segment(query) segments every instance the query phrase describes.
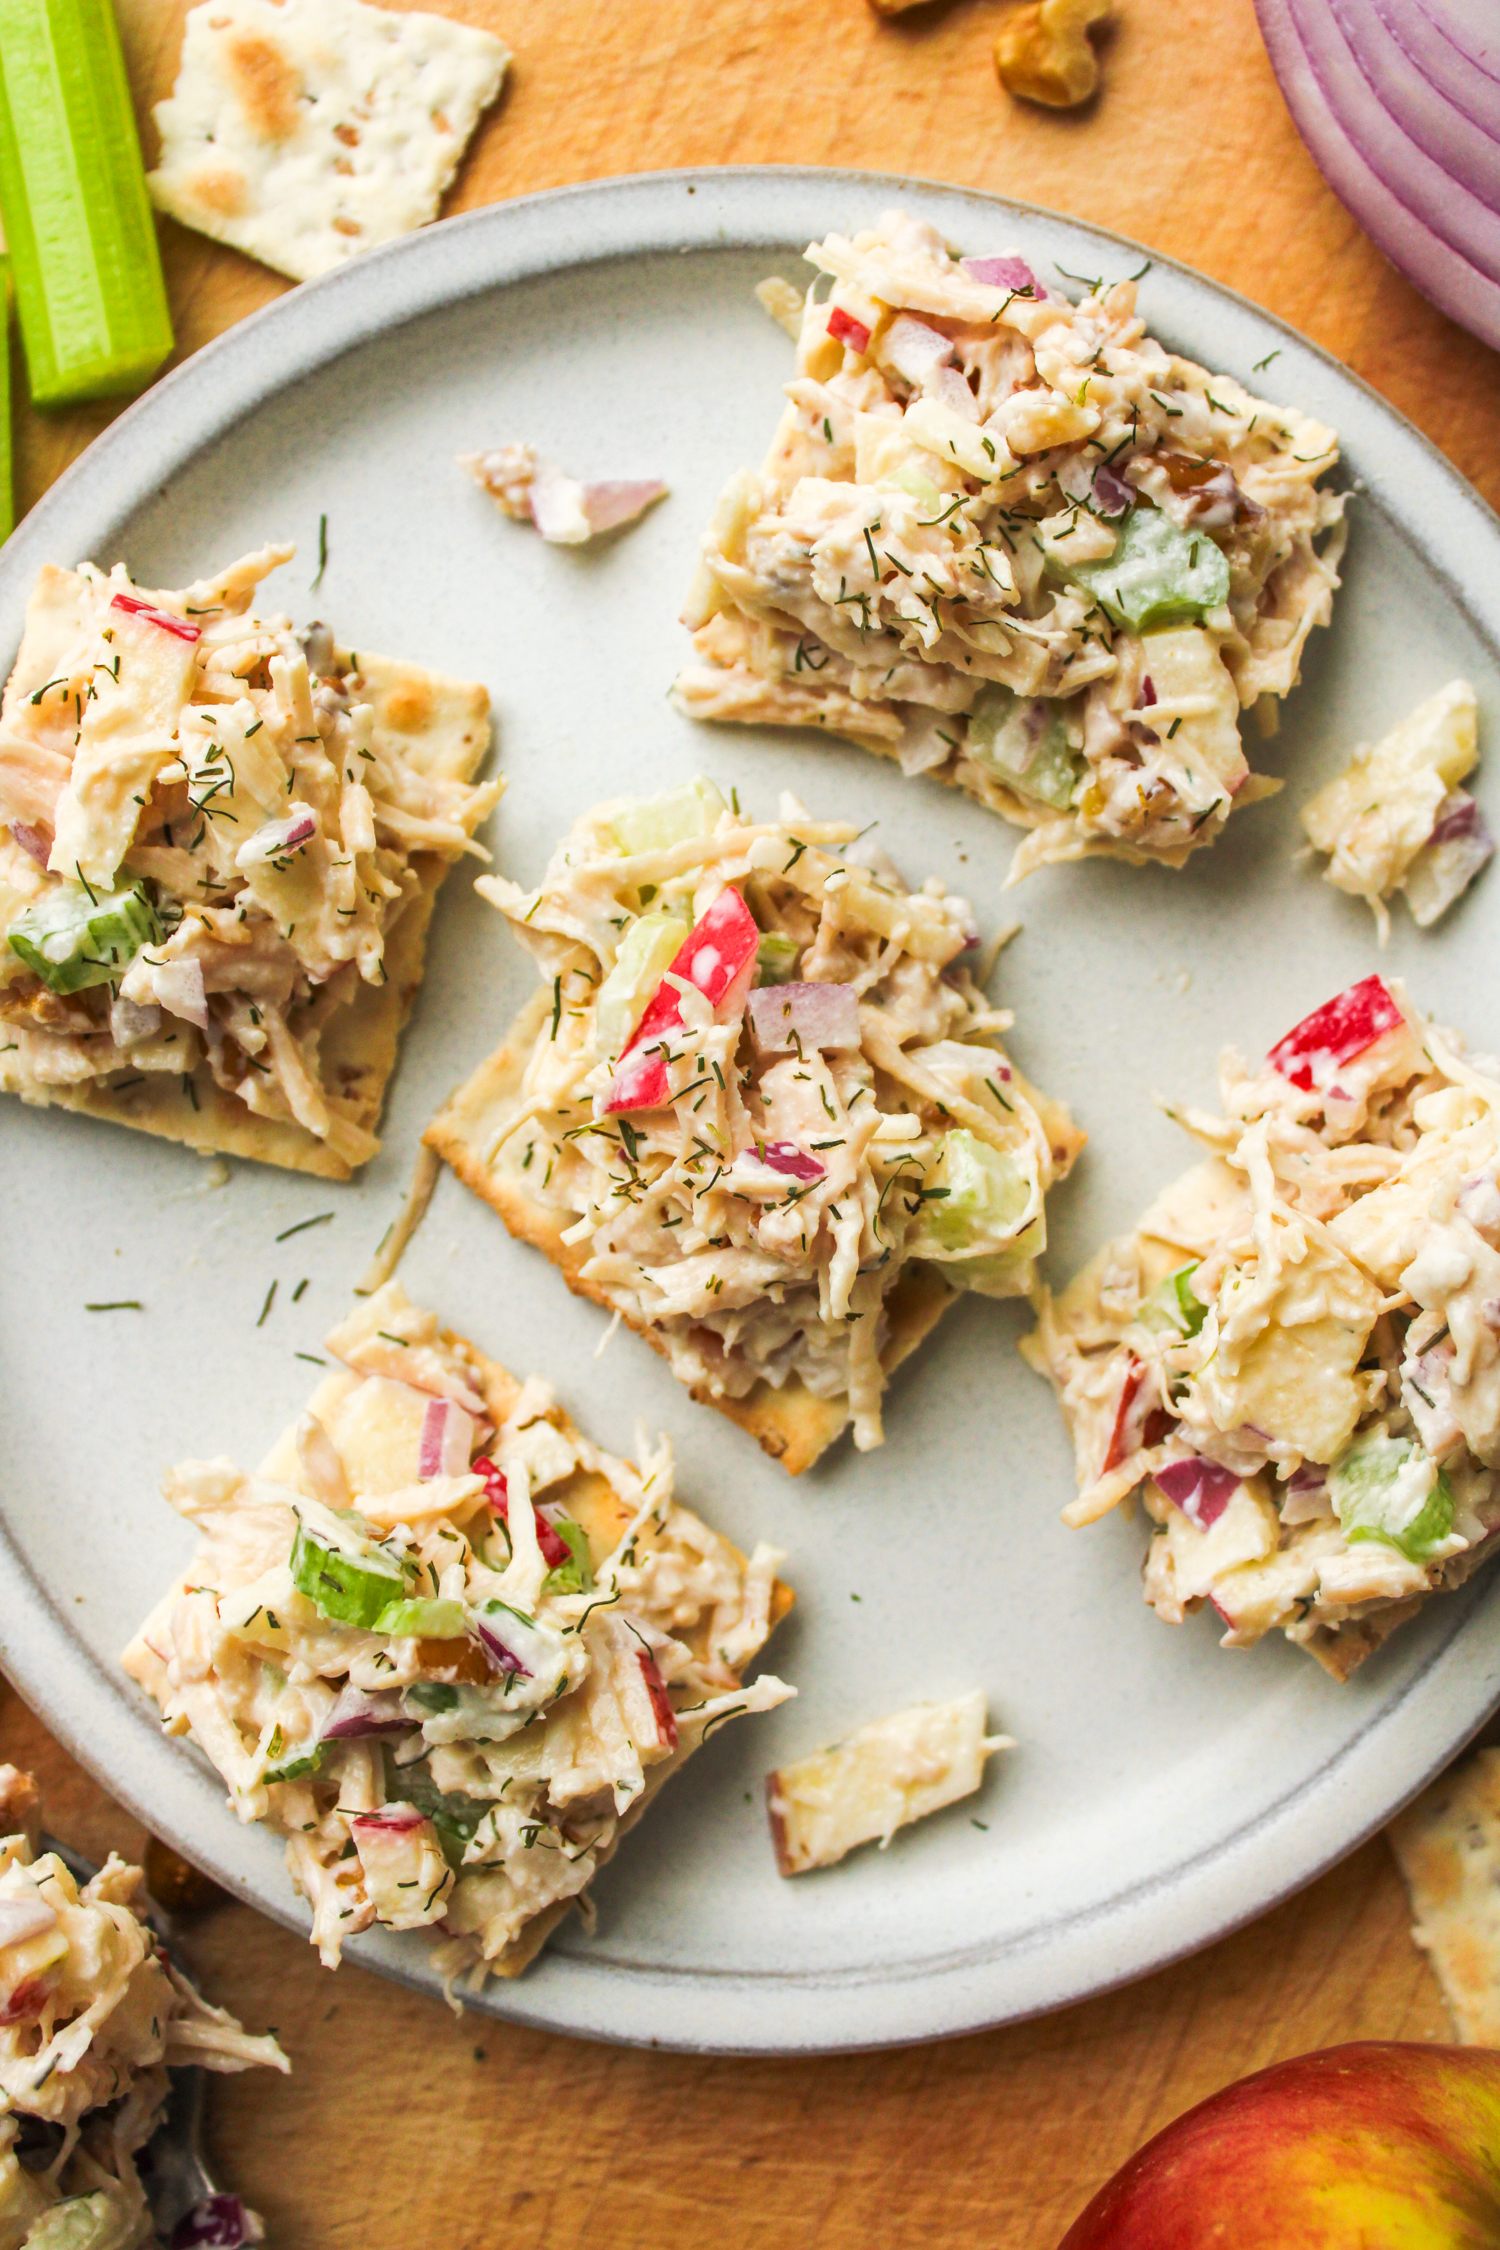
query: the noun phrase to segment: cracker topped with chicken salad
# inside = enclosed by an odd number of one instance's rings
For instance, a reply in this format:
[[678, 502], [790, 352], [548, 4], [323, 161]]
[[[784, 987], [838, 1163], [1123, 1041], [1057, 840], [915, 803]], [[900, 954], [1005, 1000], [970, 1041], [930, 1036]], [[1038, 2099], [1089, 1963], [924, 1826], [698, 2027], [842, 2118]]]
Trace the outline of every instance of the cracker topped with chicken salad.
[[270, 546], [183, 590], [141, 589], [121, 567], [41, 571], [0, 715], [0, 1091], [108, 1118], [191, 1145], [345, 1179], [380, 1146], [375, 1133], [402, 1026], [421, 983], [427, 929], [437, 888], [501, 793], [500, 781], [475, 782], [489, 743], [487, 690], [368, 652], [342, 651], [323, 625], [296, 636], [287, 617], [258, 609], [259, 583], [294, 551]]
[[1106, 1246], [1054, 1302], [1043, 1294], [1039, 1327], [1021, 1348], [1055, 1387], [1075, 1445], [1079, 1493], [1063, 1520], [1088, 1525], [1139, 1490], [1154, 1527], [1144, 1572], [1145, 1599], [1170, 1623], [1209, 1602], [1225, 1623], [1224, 1646], [1247, 1647], [1277, 1629], [1342, 1679], [1431, 1595], [1458, 1585], [1495, 1552], [1500, 1497], [1500, 1060], [1465, 1056], [1460, 1037], [1429, 1025], [1396, 982], [1370, 976], [1313, 1012], [1253, 1067], [1231, 1048], [1221, 1062], [1221, 1116], [1189, 1110], [1178, 1118], [1209, 1156], [1157, 1198], [1133, 1232]]
[[452, 1098], [427, 1132], [430, 1145], [579, 1291], [618, 1313], [662, 1354], [695, 1396], [742, 1424], [795, 1475], [852, 1423], [861, 1450], [882, 1442], [882, 1399], [892, 1368], [926, 1336], [960, 1288], [1000, 1297], [1026, 1295], [1046, 1239], [1045, 1194], [1070, 1168], [1084, 1139], [1064, 1109], [1027, 1083], [999, 1043], [1012, 1018], [989, 1003], [974, 976], [978, 939], [970, 906], [934, 878], [914, 890], [882, 855], [853, 856], [854, 824], [813, 820], [789, 797], [775, 820], [755, 820], [703, 779], [651, 799], [611, 801], [580, 818], [532, 890], [496, 877], [478, 885], [536, 960], [543, 982], [502, 1046]]
[[1268, 729], [1296, 680], [1308, 632], [1329, 620], [1343, 538], [1343, 497], [1319, 483], [1339, 458], [1334, 431], [1169, 351], [1146, 333], [1132, 280], [1094, 284], [1079, 302], [1042, 283], [1020, 256], [955, 258], [933, 227], [895, 211], [851, 240], [833, 234], [806, 253], [833, 286], [826, 300], [808, 292], [797, 325], [797, 371], [764, 466], [734, 476], [717, 505], [684, 614], [696, 651], [674, 690], [679, 707], [697, 718], [817, 726], [956, 785], [1032, 833], [1014, 858], [1013, 878], [1042, 863], [1098, 855], [1176, 865], [1218, 836], [1231, 812], [1280, 786], [1249, 771], [1239, 714], [1255, 705]]
[[292, 1881], [312, 1909], [312, 1940], [333, 1967], [347, 1938], [373, 1925], [428, 1932], [447, 1983], [518, 1975], [589, 1885], [666, 1778], [728, 1717], [771, 1709], [796, 1692], [772, 1676], [741, 1677], [793, 1600], [776, 1575], [780, 1552], [762, 1543], [748, 1559], [674, 1497], [671, 1447], [664, 1438], [637, 1467], [597, 1448], [566, 1416], [546, 1382], [516, 1379], [389, 1282], [328, 1335], [326, 1349], [339, 1364], [253, 1476], [226, 1459], [182, 1463], [164, 1479], [165, 1497], [199, 1530], [199, 1549], [124, 1654], [125, 1669], [156, 1699], [169, 1733], [189, 1737], [221, 1772], [237, 1815], [283, 1834]]

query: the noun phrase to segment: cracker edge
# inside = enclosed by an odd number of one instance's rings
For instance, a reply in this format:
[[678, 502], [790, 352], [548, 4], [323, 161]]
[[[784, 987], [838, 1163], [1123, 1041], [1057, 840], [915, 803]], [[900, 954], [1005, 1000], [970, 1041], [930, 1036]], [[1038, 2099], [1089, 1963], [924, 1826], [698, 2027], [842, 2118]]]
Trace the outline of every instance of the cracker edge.
[[[560, 1271], [571, 1290], [612, 1312], [617, 1309], [605, 1291], [581, 1274], [589, 1254], [583, 1246], [563, 1243], [563, 1218], [526, 1197], [514, 1175], [497, 1175], [480, 1152], [504, 1135], [508, 1119], [516, 1112], [522, 1076], [552, 1003], [542, 989], [527, 1002], [502, 1043], [453, 1094], [429, 1124], [423, 1138], [468, 1187], [496, 1211], [513, 1236], [539, 1250]], [[813, 1465], [843, 1432], [852, 1418], [846, 1401], [818, 1398], [796, 1377], [779, 1388], [762, 1379], [740, 1400], [716, 1398], [706, 1386], [689, 1386], [690, 1396], [734, 1421], [794, 1477]], [[923, 1343], [956, 1298], [934, 1267], [918, 1261], [907, 1267], [886, 1301], [892, 1333], [880, 1363], [888, 1376]], [[665, 1359], [666, 1346], [648, 1324], [624, 1315], [625, 1322]]]

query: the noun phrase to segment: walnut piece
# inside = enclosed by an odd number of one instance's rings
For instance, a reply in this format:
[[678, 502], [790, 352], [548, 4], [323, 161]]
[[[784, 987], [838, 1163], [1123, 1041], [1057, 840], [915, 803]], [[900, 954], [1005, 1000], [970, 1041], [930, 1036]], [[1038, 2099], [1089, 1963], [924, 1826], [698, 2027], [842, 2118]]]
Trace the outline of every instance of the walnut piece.
[[1109, 0], [1036, 0], [1013, 11], [1000, 33], [995, 50], [996, 69], [1002, 85], [1014, 96], [1059, 109], [1079, 105], [1094, 93], [1100, 80], [1098, 58], [1088, 36], [1089, 27], [1104, 24], [1110, 13]]

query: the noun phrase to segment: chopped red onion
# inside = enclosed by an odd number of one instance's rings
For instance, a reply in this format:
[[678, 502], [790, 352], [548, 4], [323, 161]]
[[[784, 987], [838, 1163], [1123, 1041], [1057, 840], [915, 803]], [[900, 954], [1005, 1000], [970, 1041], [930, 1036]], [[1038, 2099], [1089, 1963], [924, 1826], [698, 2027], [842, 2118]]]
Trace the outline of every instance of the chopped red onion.
[[1200, 1529], [1207, 1531], [1223, 1513], [1242, 1481], [1234, 1472], [1204, 1457], [1196, 1456], [1168, 1464], [1154, 1473], [1154, 1481], [1167, 1498]]
[[826, 326], [828, 334], [835, 340], [843, 343], [860, 355], [864, 355], [868, 350], [872, 333], [869, 327], [836, 305], [831, 308]]
[[1135, 503], [1137, 496], [1133, 488], [1106, 465], [1101, 464], [1094, 472], [1092, 489], [1099, 512], [1109, 519], [1127, 512]]
[[490, 1617], [481, 1614], [477, 1622], [478, 1636], [496, 1670], [506, 1673], [513, 1673], [525, 1677], [532, 1677], [531, 1669], [501, 1635], [501, 1631]]
[[908, 313], [900, 313], [882, 338], [882, 361], [911, 384], [920, 385], [932, 371], [952, 362], [955, 346], [950, 338]]
[[1461, 1183], [1456, 1200], [1458, 1211], [1489, 1245], [1500, 1250], [1500, 1186], [1492, 1173], [1481, 1172], [1469, 1176]]
[[201, 628], [184, 618], [162, 610], [136, 596], [117, 594], [112, 599], [110, 607], [123, 613], [139, 617], [141, 621], [184, 641], [195, 643], [201, 638]]
[[1340, 1069], [1404, 1023], [1401, 1011], [1380, 978], [1372, 974], [1308, 1015], [1271, 1049], [1267, 1059], [1272, 1068], [1300, 1090], [1326, 1092], [1336, 1098], [1345, 1098], [1334, 1082]]
[[310, 806], [295, 801], [284, 818], [266, 823], [256, 830], [236, 852], [235, 866], [242, 871], [277, 859], [303, 846], [316, 835], [318, 827], [317, 816]]
[[52, 1907], [40, 1897], [16, 1897], [0, 1900], [0, 1950], [44, 1934], [56, 1926], [57, 1916]]
[[935, 368], [925, 386], [927, 392], [960, 418], [977, 425], [980, 419], [980, 412], [977, 400], [960, 370], [946, 365]]
[[352, 1740], [409, 1732], [411, 1722], [401, 1712], [398, 1694], [394, 1691], [367, 1692], [347, 1683], [340, 1691], [320, 1733], [319, 1740]]
[[1021, 257], [998, 255], [965, 258], [960, 261], [964, 271], [980, 283], [1008, 290], [1015, 294], [1045, 299], [1046, 293], [1037, 283], [1029, 266]]
[[475, 1435], [473, 1419], [452, 1400], [433, 1398], [425, 1408], [418, 1444], [418, 1479], [424, 1481], [443, 1476], [459, 1477], [468, 1472]]
[[1154, 707], [1158, 699], [1151, 675], [1147, 674], [1142, 677], [1135, 708], [1149, 708]]
[[141, 1041], [155, 1037], [161, 1030], [162, 1008], [154, 1003], [139, 1004], [117, 995], [112, 1002], [110, 1012], [110, 1036], [117, 1048], [127, 1050]]
[[1496, 846], [1476, 802], [1465, 791], [1452, 791], [1441, 801], [1431, 836], [1408, 871], [1401, 885], [1415, 920], [1421, 928], [1430, 926], [1454, 903], [1493, 855]]
[[825, 1176], [825, 1167], [814, 1157], [793, 1142], [780, 1141], [761, 1144], [758, 1153], [761, 1161], [770, 1169], [805, 1182], [815, 1181]]
[[31, 824], [20, 821], [10, 821], [9, 826], [15, 840], [44, 871], [48, 868], [51, 844], [43, 830]]
[[856, 1049], [860, 1044], [858, 997], [853, 985], [816, 982], [798, 982], [758, 988], [750, 993], [747, 1005], [756, 1046], [763, 1052], [788, 1052], [797, 1049]]
[[260, 2222], [237, 2194], [215, 2193], [196, 2204], [177, 2222], [170, 2239], [170, 2250], [240, 2250], [263, 2241], [264, 2237]]
[[395, 1803], [366, 1813], [355, 1814], [350, 1820], [350, 1826], [357, 1838], [363, 1833], [396, 1835], [409, 1833], [423, 1826], [428, 1817], [413, 1806]]

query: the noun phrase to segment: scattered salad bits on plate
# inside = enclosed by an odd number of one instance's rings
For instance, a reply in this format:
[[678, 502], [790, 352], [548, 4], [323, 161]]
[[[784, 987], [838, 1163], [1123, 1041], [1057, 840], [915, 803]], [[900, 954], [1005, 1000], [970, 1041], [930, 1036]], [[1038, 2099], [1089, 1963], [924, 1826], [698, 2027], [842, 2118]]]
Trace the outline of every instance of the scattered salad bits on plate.
[[339, 650], [323, 624], [296, 635], [286, 617], [253, 611], [258, 583], [294, 550], [270, 546], [179, 592], [143, 591], [117, 568], [41, 571], [0, 719], [0, 1090], [101, 1116], [185, 1143], [341, 1178], [369, 1159], [400, 1032], [420, 985], [428, 924], [439, 883], [473, 838], [504, 784], [473, 781], [489, 745], [488, 691], [388, 658]]
[[449, 1984], [520, 1973], [666, 1779], [726, 1718], [771, 1709], [796, 1692], [769, 1674], [746, 1684], [741, 1674], [793, 1600], [775, 1574], [781, 1555], [762, 1543], [748, 1560], [676, 1500], [667, 1441], [636, 1468], [599, 1450], [570, 1423], [543, 1381], [518, 1382], [388, 1282], [327, 1338], [337, 1367], [254, 1476], [223, 1460], [187, 1462], [167, 1475], [165, 1495], [200, 1531], [198, 1552], [125, 1653], [125, 1668], [157, 1701], [170, 1732], [189, 1735], [221, 1771], [237, 1814], [283, 1833], [292, 1880], [312, 1908], [314, 1942], [332, 1967], [345, 1939], [373, 1924], [432, 1932], [435, 1962]]
[[653, 504], [667, 494], [668, 487], [660, 481], [645, 480], [581, 483], [538, 455], [529, 445], [515, 443], [496, 449], [457, 457], [460, 464], [508, 517], [532, 524], [549, 544], [581, 544], [636, 520]]
[[453, 1097], [428, 1130], [429, 1144], [579, 1291], [619, 1314], [662, 1354], [690, 1390], [748, 1430], [796, 1475], [851, 1423], [861, 1450], [882, 1442], [881, 1401], [891, 1370], [921, 1342], [962, 1287], [1001, 1297], [1027, 1294], [1045, 1241], [1045, 1192], [1070, 1169], [1084, 1138], [1064, 1110], [1022, 1079], [998, 1042], [1012, 1018], [991, 1006], [972, 975], [979, 941], [970, 906], [933, 878], [916, 890], [848, 824], [815, 821], [788, 796], [776, 821], [754, 821], [703, 778], [653, 798], [607, 802], [579, 820], [532, 891], [495, 877], [478, 884], [536, 960], [544, 982], [500, 1049]]
[[147, 182], [157, 206], [178, 220], [300, 281], [328, 272], [358, 253], [431, 222], [480, 117], [498, 95], [511, 57], [502, 42], [486, 31], [422, 11], [397, 12], [350, 0], [207, 0], [187, 13], [179, 75], [172, 95], [153, 112], [161, 137], [161, 161]]
[[1039, 1326], [1021, 1349], [1055, 1387], [1075, 1445], [1079, 1493], [1063, 1520], [1088, 1525], [1140, 1488], [1155, 1527], [1144, 1571], [1145, 1599], [1170, 1623], [1209, 1601], [1227, 1626], [1223, 1645], [1243, 1648], [1278, 1628], [1342, 1680], [1431, 1594], [1460, 1585], [1492, 1552], [1500, 1505], [1500, 1061], [1465, 1057], [1461, 1039], [1427, 1024], [1396, 983], [1370, 976], [1315, 1011], [1253, 1068], [1232, 1048], [1221, 1062], [1222, 1117], [1189, 1110], [1179, 1121], [1211, 1154], [1152, 1204], [1133, 1233], [1106, 1246], [1054, 1303], [1043, 1291]]
[[975, 1692], [947, 1703], [918, 1705], [868, 1724], [834, 1745], [768, 1775], [766, 1786], [767, 1807], [779, 1871], [785, 1877], [834, 1864], [858, 1846], [876, 1839], [884, 1850], [897, 1830], [974, 1793], [980, 1786], [987, 1757], [1015, 1745], [1011, 1737], [987, 1735], [984, 1696]]
[[1303, 807], [1299, 818], [1315, 850], [1330, 855], [1324, 879], [1371, 905], [1383, 945], [1390, 929], [1386, 900], [1401, 890], [1419, 927], [1428, 927], [1447, 911], [1494, 854], [1494, 841], [1475, 799], [1458, 786], [1478, 764], [1477, 701], [1469, 682], [1457, 679], [1427, 699], [1376, 744], [1358, 748], [1347, 768]]
[[156, 2238], [134, 2159], [160, 2123], [169, 2095], [168, 2066], [192, 2065], [232, 2073], [260, 2064], [286, 2072], [291, 2067], [274, 2037], [248, 2035], [230, 2014], [207, 2003], [169, 1958], [143, 1912], [143, 1873], [114, 1855], [90, 1880], [80, 1883], [57, 1852], [41, 1850], [39, 1794], [28, 1776], [0, 1765], [0, 2240], [7, 2245], [53, 2245], [55, 2250], [145, 2250]]
[[700, 718], [817, 726], [952, 783], [1033, 833], [1017, 852], [1011, 879], [1044, 862], [1099, 855], [1177, 865], [1217, 836], [1230, 812], [1279, 786], [1248, 769], [1238, 713], [1257, 704], [1267, 722], [1296, 682], [1307, 633], [1329, 620], [1344, 536], [1343, 497], [1318, 485], [1338, 457], [1334, 432], [1169, 352], [1144, 332], [1132, 280], [1095, 284], [1079, 304], [1045, 286], [1019, 255], [954, 259], [933, 227], [895, 212], [851, 242], [834, 235], [808, 249], [833, 291], [806, 299], [789, 401], [762, 471], [733, 477], [712, 518], [684, 615], [697, 651], [673, 691], [681, 709]]

